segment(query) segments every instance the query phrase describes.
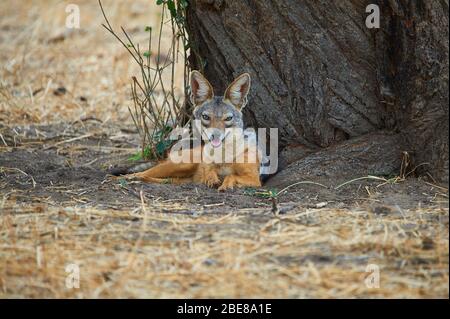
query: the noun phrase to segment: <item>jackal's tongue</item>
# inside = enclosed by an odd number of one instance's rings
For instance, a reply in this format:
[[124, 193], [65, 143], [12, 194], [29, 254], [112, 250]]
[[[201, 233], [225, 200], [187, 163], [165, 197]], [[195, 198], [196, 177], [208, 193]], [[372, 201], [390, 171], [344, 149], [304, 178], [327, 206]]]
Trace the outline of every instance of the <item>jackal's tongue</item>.
[[217, 147], [219, 147], [221, 145], [222, 141], [220, 139], [216, 138], [212, 140], [211, 141], [211, 145], [216, 148]]

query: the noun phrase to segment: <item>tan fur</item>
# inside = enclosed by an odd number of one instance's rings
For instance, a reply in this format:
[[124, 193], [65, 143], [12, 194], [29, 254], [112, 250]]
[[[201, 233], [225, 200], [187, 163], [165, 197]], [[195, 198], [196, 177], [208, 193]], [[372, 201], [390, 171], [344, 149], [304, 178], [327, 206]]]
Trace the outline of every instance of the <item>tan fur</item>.
[[[260, 187], [261, 185], [259, 174], [259, 162], [253, 163], [225, 163], [221, 164], [199, 163], [173, 163], [169, 158], [154, 167], [142, 172], [129, 175], [129, 177], [136, 177], [146, 182], [155, 183], [171, 183], [175, 184], [192, 183], [204, 184], [210, 187], [214, 187], [219, 186], [219, 190], [233, 189], [235, 187]], [[244, 159], [247, 160], [249, 154], [247, 149], [244, 153]], [[221, 173], [229, 173], [223, 175]]]

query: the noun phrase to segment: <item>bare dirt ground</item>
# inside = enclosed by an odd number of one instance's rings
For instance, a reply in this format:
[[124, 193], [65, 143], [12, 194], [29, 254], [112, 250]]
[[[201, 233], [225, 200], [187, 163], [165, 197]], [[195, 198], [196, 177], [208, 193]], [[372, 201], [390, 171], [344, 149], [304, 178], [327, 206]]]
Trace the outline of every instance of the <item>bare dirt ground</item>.
[[[96, 1], [77, 1], [81, 10], [81, 29], [69, 32], [64, 28], [65, 4], [58, 1], [24, 1], [5, 1], [0, 15], [0, 297], [68, 297], [77, 298], [158, 297], [193, 298], [199, 297], [350, 298], [355, 297], [396, 298], [449, 298], [448, 188], [422, 179], [388, 180], [361, 179], [340, 187], [341, 181], [308, 178], [309, 183], [271, 191], [279, 193], [275, 210], [266, 190], [243, 189], [223, 193], [197, 185], [154, 185], [114, 178], [107, 174], [109, 167], [130, 164], [128, 158], [139, 149], [139, 140], [128, 114], [130, 77], [135, 71], [129, 58], [99, 25], [102, 21]], [[103, 1], [114, 24], [128, 26], [137, 38], [146, 39], [142, 27], [158, 20], [156, 7], [144, 1]], [[80, 287], [74, 289], [66, 287], [67, 265], [77, 265], [80, 270]], [[372, 288], [365, 280], [374, 276], [379, 269], [379, 288]]]

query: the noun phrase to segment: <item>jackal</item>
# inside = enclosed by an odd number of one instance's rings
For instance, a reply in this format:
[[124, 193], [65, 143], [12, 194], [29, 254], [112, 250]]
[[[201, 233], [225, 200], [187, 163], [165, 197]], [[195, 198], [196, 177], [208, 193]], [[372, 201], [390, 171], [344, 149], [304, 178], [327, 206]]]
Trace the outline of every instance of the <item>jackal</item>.
[[[223, 96], [215, 96], [211, 84], [199, 71], [192, 71], [190, 75], [191, 101], [194, 106], [193, 119], [198, 124], [195, 129], [199, 130], [203, 141], [198, 147], [194, 147], [187, 150], [183, 149], [172, 153], [189, 160], [175, 161], [173, 156], [151, 168], [145, 171], [127, 175], [131, 178], [137, 178], [147, 182], [156, 183], [201, 183], [211, 187], [219, 186], [219, 190], [233, 189], [235, 187], [261, 187], [260, 174], [260, 156], [256, 143], [257, 139], [243, 133], [244, 124], [242, 110], [246, 105], [251, 83], [250, 75], [245, 73], [236, 78], [228, 87]], [[197, 151], [202, 155], [200, 161], [194, 161]], [[211, 151], [218, 156], [209, 156]]]

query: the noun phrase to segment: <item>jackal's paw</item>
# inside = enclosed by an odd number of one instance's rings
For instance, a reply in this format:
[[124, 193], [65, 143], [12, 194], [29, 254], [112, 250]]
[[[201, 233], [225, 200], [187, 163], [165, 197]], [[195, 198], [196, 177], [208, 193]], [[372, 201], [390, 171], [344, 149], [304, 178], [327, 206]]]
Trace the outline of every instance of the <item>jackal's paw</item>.
[[213, 187], [221, 182], [218, 176], [215, 172], [208, 172], [208, 173], [204, 175], [201, 182], [209, 187]]
[[230, 175], [228, 176], [226, 176], [222, 184], [218, 189], [220, 191], [224, 191], [230, 189], [232, 190], [237, 184], [236, 180], [235, 180], [234, 176]]

